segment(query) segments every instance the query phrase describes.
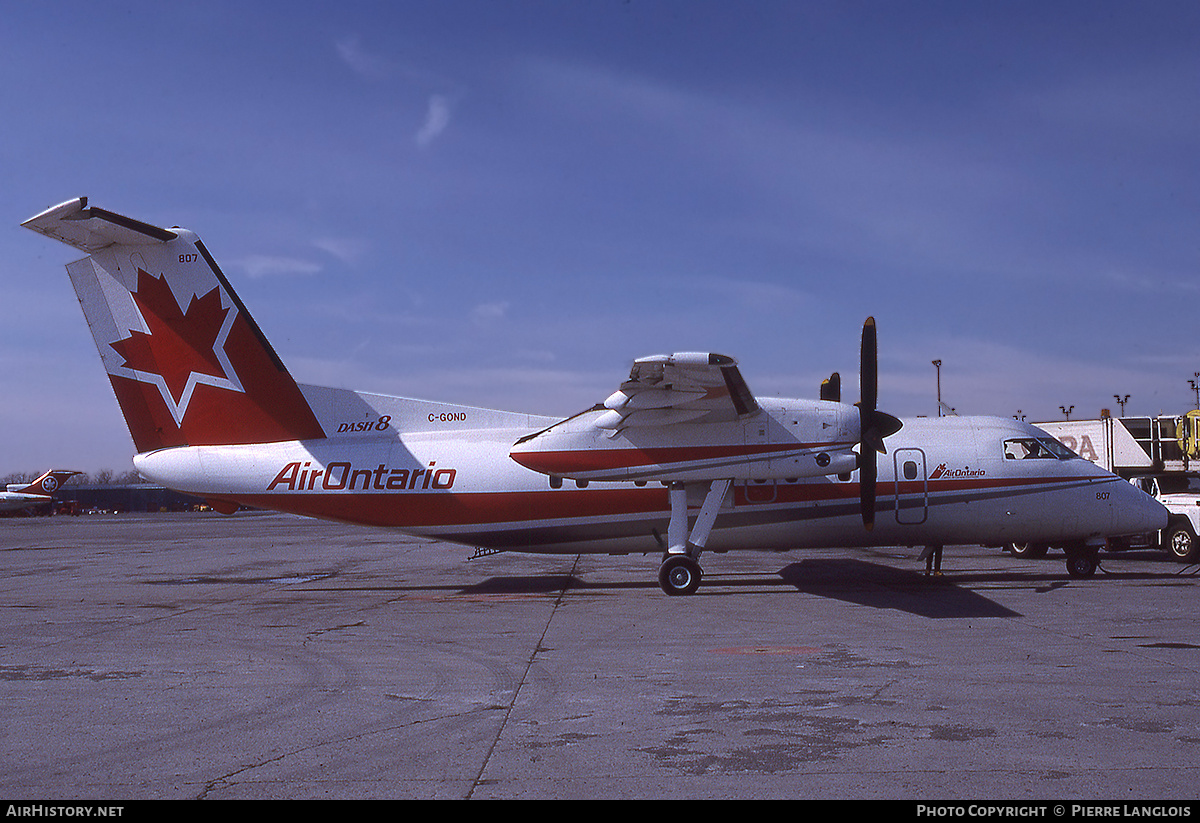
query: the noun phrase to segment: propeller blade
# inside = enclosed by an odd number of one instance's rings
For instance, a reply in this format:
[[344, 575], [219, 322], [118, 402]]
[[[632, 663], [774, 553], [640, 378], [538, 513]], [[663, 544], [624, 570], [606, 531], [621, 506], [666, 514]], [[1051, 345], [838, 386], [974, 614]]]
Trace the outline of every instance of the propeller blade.
[[864, 526], [869, 531], [873, 529], [875, 514], [877, 478], [877, 454], [886, 454], [884, 438], [898, 431], [902, 424], [897, 418], [877, 411], [878, 381], [878, 358], [876, 325], [873, 317], [868, 317], [863, 328], [860, 358], [860, 381], [861, 399], [858, 405], [860, 412], [860, 445], [859, 468], [860, 506]]
[[877, 466], [874, 450], [868, 454], [865, 449], [860, 462], [859, 471], [860, 506], [864, 526], [867, 531], [872, 531], [874, 524], [876, 493]]
[[861, 403], [862, 407], [870, 412], [874, 412], [877, 404], [878, 378], [877, 335], [874, 317], [868, 317], [863, 328], [860, 359], [860, 379]]

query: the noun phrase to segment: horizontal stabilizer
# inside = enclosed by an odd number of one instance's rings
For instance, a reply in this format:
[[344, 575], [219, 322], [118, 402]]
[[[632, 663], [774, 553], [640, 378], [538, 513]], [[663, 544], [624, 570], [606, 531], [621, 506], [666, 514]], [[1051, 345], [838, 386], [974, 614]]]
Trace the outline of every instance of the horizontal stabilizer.
[[148, 224], [101, 209], [88, 207], [87, 197], [79, 197], [53, 207], [21, 224], [27, 228], [72, 246], [90, 254], [113, 245], [136, 246], [169, 242], [177, 237], [175, 232]]

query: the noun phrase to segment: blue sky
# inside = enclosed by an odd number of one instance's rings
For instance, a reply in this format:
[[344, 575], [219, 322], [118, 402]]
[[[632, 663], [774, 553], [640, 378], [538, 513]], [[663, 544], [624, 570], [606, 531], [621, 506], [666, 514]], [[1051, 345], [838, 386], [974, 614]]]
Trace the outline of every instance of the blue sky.
[[637, 356], [694, 349], [734, 355], [756, 394], [814, 397], [821, 379], [837, 369], [855, 399], [860, 325], [869, 314], [879, 321], [882, 408], [899, 415], [936, 414], [934, 359], [941, 359], [942, 397], [959, 412], [1061, 419], [1060, 404], [1091, 417], [1129, 393], [1126, 414], [1178, 413], [1193, 406], [1200, 265], [1200, 5], [1193, 2], [666, 2], [662, 0], [274, 3], [4, 3], [0, 40], [0, 252], [0, 474], [53, 467], [126, 470], [133, 449], [62, 265], [80, 254], [19, 227], [21, 220], [72, 196], [139, 219], [198, 232], [298, 381], [565, 416], [608, 396]]

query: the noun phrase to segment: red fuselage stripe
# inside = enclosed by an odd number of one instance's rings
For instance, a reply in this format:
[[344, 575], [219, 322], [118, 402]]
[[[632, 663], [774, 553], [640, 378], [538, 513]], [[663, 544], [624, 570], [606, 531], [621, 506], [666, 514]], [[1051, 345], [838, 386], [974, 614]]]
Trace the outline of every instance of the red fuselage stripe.
[[[616, 519], [669, 513], [667, 489], [656, 483], [642, 488], [549, 489], [530, 491], [474, 492], [339, 493], [291, 492], [222, 496], [213, 495], [249, 506], [368, 525], [410, 529], [515, 524], [547, 520]], [[800, 506], [841, 501], [858, 503], [858, 483], [782, 483], [736, 485], [733, 491], [734, 508], [762, 506]], [[1024, 487], [1032, 493], [1066, 482], [1077, 483], [1080, 478], [1039, 478], [1035, 480], [986, 480], [929, 482], [928, 489], [921, 481], [900, 484], [900, 495], [928, 495], [933, 506], [938, 495], [984, 493], [993, 490]], [[896, 483], [880, 482], [877, 495], [880, 500], [896, 496]], [[753, 499], [765, 489], [774, 491], [769, 500]]]

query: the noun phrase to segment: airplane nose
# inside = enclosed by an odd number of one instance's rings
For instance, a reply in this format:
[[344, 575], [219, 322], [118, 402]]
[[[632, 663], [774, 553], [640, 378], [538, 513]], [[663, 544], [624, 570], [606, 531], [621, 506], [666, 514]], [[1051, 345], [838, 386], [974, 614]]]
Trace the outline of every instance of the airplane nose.
[[1120, 490], [1114, 494], [1113, 506], [1114, 516], [1114, 527], [1122, 534], [1138, 534], [1152, 532], [1166, 528], [1168, 521], [1168, 511], [1159, 501], [1129, 483], [1116, 484]]

